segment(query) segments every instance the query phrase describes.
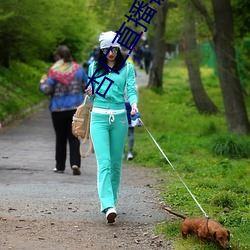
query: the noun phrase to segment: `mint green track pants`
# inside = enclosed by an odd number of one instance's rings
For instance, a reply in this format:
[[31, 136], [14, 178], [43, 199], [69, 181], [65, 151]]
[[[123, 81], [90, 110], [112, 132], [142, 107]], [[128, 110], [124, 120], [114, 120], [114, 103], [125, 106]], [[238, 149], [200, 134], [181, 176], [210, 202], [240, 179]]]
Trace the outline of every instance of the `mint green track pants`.
[[122, 159], [123, 152], [127, 134], [128, 128], [128, 123], [127, 119], [126, 112], [123, 113], [113, 114], [113, 120], [109, 114], [103, 114], [92, 112], [91, 115], [91, 119], [90, 132], [94, 147], [97, 163], [97, 187], [100, 200], [101, 204], [101, 211], [104, 212], [106, 208], [115, 207], [116, 202], [118, 197], [118, 191], [120, 184], [121, 175]]

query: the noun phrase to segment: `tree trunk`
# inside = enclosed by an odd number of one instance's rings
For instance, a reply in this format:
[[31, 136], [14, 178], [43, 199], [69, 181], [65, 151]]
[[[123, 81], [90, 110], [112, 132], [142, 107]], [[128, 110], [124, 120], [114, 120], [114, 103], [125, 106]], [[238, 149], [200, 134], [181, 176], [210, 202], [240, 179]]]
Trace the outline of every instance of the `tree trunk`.
[[156, 21], [154, 25], [155, 27], [155, 31], [153, 43], [153, 57], [152, 66], [150, 72], [148, 86], [149, 88], [156, 87], [160, 89], [163, 89], [163, 70], [165, 57], [166, 49], [166, 44], [163, 37], [165, 33], [166, 21], [167, 14], [168, 10], [168, 1], [165, 0], [161, 5], [157, 7]]
[[185, 21], [185, 48], [186, 62], [188, 71], [189, 79], [192, 95], [197, 108], [200, 113], [206, 113], [210, 114], [219, 112], [216, 106], [211, 100], [207, 94], [202, 83], [200, 72], [200, 58], [196, 46], [196, 34], [195, 19], [193, 15], [191, 16], [190, 14], [193, 10], [192, 6], [187, 6], [187, 9]]
[[222, 92], [226, 116], [227, 120], [228, 128], [230, 132], [234, 132], [238, 134], [246, 134], [250, 133], [250, 126], [249, 122], [242, 89], [239, 79], [237, 68], [235, 50], [234, 46], [233, 27], [233, 20], [232, 9], [230, 4], [230, 0], [212, 0], [213, 8], [215, 19], [215, 26], [216, 32], [214, 36], [214, 42], [217, 61], [218, 67], [218, 73], [221, 85]]
[[211, 32], [212, 33], [218, 68], [218, 73], [221, 86], [228, 129], [231, 132], [239, 134], [250, 134], [250, 125], [244, 99], [243, 91], [240, 84], [237, 68], [234, 44], [233, 19], [232, 8], [229, 0], [212, 0], [215, 24], [211, 18], [204, 4], [199, 0], [191, 0], [194, 5], [204, 17]]

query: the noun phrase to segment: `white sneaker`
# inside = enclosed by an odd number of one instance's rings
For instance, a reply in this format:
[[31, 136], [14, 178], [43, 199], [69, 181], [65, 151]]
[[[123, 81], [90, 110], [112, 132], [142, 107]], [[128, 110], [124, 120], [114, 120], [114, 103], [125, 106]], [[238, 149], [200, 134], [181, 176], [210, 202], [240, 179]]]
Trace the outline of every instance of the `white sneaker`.
[[127, 160], [132, 160], [133, 158], [133, 154], [130, 152], [128, 152], [127, 156]]
[[63, 173], [65, 172], [61, 170], [57, 170], [57, 168], [55, 168], [52, 170], [56, 173]]
[[115, 221], [116, 215], [117, 217], [117, 213], [116, 209], [111, 207], [112, 208], [108, 208], [106, 212], [106, 216], [108, 223], [114, 223]]
[[81, 175], [81, 173], [80, 169], [77, 165], [73, 165], [72, 167], [73, 173], [73, 175]]

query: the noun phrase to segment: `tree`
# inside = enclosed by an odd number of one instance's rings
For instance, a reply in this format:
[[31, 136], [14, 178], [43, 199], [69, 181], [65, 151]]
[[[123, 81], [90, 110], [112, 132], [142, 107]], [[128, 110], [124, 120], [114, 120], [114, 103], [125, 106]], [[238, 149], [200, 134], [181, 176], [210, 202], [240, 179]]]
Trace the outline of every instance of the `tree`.
[[184, 36], [185, 44], [184, 48], [186, 57], [186, 62], [188, 71], [189, 79], [191, 90], [196, 106], [200, 113], [207, 113], [209, 114], [218, 112], [218, 108], [216, 106], [211, 100], [207, 94], [202, 83], [200, 72], [200, 59], [199, 55], [197, 51], [196, 36], [196, 31], [195, 18], [194, 14], [191, 15], [190, 13], [193, 13], [193, 6], [188, 3], [185, 7], [185, 12], [184, 14], [186, 18], [185, 19]]
[[194, 5], [204, 17], [212, 35], [218, 68], [218, 73], [221, 87], [228, 129], [231, 132], [239, 134], [250, 134], [250, 125], [244, 100], [243, 93], [238, 74], [234, 44], [233, 19], [232, 9], [231, 7], [230, 0], [212, 0], [212, 4], [214, 16], [214, 22], [203, 3], [199, 0], [191, 0]]
[[[165, 9], [160, 8], [161, 10], [157, 19], [154, 28], [154, 34], [152, 35], [154, 43], [154, 59], [150, 76], [148, 87], [156, 87], [162, 89], [162, 74], [165, 58], [166, 46], [166, 42], [177, 43], [184, 36], [185, 43], [186, 61], [189, 74], [190, 86], [194, 101], [199, 112], [204, 113], [214, 113], [219, 112], [217, 108], [208, 96], [202, 84], [199, 66], [199, 58], [196, 46], [196, 36], [194, 18], [192, 7], [187, 5], [186, 1], [178, 1], [178, 8], [172, 9], [168, 12], [168, 7], [177, 7], [177, 5], [173, 3], [166, 4]], [[184, 23], [183, 16], [187, 17]], [[187, 25], [183, 27], [182, 23]], [[166, 11], [165, 18], [163, 15]], [[168, 25], [167, 30], [166, 25]], [[192, 16], [189, 14], [192, 13]]]
[[34, 1], [30, 0], [23, 1], [9, 0], [0, 0], [0, 12], [2, 15], [0, 19], [0, 63], [8, 68], [11, 59], [27, 62], [37, 59], [48, 60], [56, 47], [63, 43], [71, 49], [74, 59], [82, 60], [83, 53], [84, 49], [91, 48], [93, 43], [93, 39], [95, 36], [95, 29], [91, 28], [95, 25], [95, 20], [89, 16], [90, 11], [86, 11], [86, 7], [90, 0], [82, 0], [71, 2], [62, 0], [52, 1], [36, 0], [34, 9]]
[[174, 3], [169, 2], [165, 0], [162, 4], [157, 6], [157, 11], [156, 18], [154, 24], [154, 29], [155, 31], [153, 41], [153, 47], [154, 55], [152, 65], [150, 72], [149, 80], [148, 85], [149, 88], [154, 87], [156, 87], [160, 89], [163, 89], [163, 82], [162, 78], [163, 74], [163, 69], [165, 57], [166, 49], [166, 43], [164, 39], [165, 29], [166, 31], [166, 25], [167, 15], [169, 8], [178, 6]]
[[[16, 59], [26, 61], [33, 57], [37, 58], [37, 50], [43, 51], [45, 49], [45, 45], [50, 46], [53, 41], [53, 36], [49, 34], [48, 29], [46, 25], [48, 19], [44, 19], [44, 13], [50, 15], [50, 10], [48, 6], [40, 1], [37, 1], [35, 11], [34, 8], [34, 2], [30, 0], [24, 2], [20, 1], [8, 0], [2, 0], [0, 3], [0, 8], [4, 14], [12, 13], [9, 17], [3, 20], [0, 20], [0, 50], [4, 56], [1, 59], [1, 64], [8, 68], [10, 59]], [[55, 37], [57, 33], [56, 30], [52, 30], [55, 31]]]

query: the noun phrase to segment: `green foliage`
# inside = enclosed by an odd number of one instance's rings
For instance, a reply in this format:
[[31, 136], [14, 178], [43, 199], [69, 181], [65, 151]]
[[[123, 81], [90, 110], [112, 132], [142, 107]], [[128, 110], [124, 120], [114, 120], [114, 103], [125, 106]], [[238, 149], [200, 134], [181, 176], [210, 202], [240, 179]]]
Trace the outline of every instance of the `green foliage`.
[[183, 35], [184, 23], [184, 19], [183, 10], [181, 6], [182, 5], [180, 1], [178, 1], [178, 7], [169, 9], [167, 19], [166, 27], [166, 31], [164, 36], [166, 41], [167, 42], [171, 44], [175, 44], [182, 39]]
[[250, 74], [250, 33], [248, 36], [243, 39], [239, 40], [238, 42], [237, 53], [238, 51], [237, 60], [239, 73], [240, 77], [241, 84], [243, 87], [245, 92], [249, 97], [250, 95], [250, 81], [249, 83]]
[[[167, 17], [166, 27], [166, 31], [164, 35], [164, 38], [166, 42], [172, 44], [176, 44], [180, 43], [183, 39], [185, 28], [184, 24], [186, 15], [190, 15], [193, 18], [195, 18], [196, 22], [197, 37], [198, 41], [206, 40], [211, 38], [211, 36], [203, 17], [194, 9], [192, 10], [194, 11], [187, 11], [188, 5], [190, 5], [190, 1], [184, 0], [180, 0], [176, 1], [171, 1], [171, 3], [176, 3], [177, 7], [171, 8], [169, 9]], [[210, 13], [212, 12], [212, 7], [210, 1], [204, 1], [206, 2], [202, 4], [205, 4], [207, 8]], [[154, 29], [153, 25], [149, 27], [150, 31], [150, 37], [154, 37]]]
[[249, 35], [250, 17], [250, 13], [247, 11], [246, 10], [250, 8], [250, 2], [247, 0], [232, 0], [232, 6], [234, 18], [235, 29], [235, 33], [237, 38], [242, 38], [248, 35]]
[[[126, 18], [124, 15], [129, 13], [129, 11], [134, 1], [132, 0], [93, 0], [91, 6], [97, 14], [98, 23], [102, 24], [103, 29], [102, 31], [114, 30], [113, 31], [119, 30], [119, 29], [125, 20], [126, 22]], [[130, 24], [132, 23], [131, 21]]]
[[0, 64], [7, 66], [11, 59], [18, 59], [24, 62], [28, 62], [39, 59], [47, 60], [51, 59], [52, 53], [59, 44], [65, 44], [71, 49], [74, 59], [82, 61], [84, 56], [88, 54], [96, 39], [96, 30], [92, 28], [96, 23], [94, 14], [89, 16], [93, 11], [88, 11], [87, 6], [90, 0], [70, 1], [65, 1], [61, 0], [53, 1], [36, 0], [34, 9], [34, 1], [28, 0], [24, 1], [6, 0], [0, 1], [0, 9], [3, 16], [0, 20]]
[[[144, 127], [135, 129], [135, 145], [134, 152], [135, 156], [133, 163], [140, 166], [157, 167], [161, 172], [162, 182], [158, 184], [157, 189], [161, 191], [161, 196], [165, 204], [188, 215], [188, 217], [201, 217], [202, 213], [182, 183], [180, 177], [184, 181], [208, 215], [221, 223], [231, 231], [231, 243], [234, 250], [244, 250], [250, 248], [246, 232], [249, 232], [249, 188], [250, 158], [241, 158], [245, 155], [239, 152], [239, 148], [249, 153], [249, 136], [242, 137], [228, 134], [223, 109], [222, 98], [218, 80], [211, 68], [201, 67], [202, 78], [207, 92], [222, 112], [215, 115], [202, 115], [198, 113], [193, 102], [191, 92], [189, 88], [187, 72], [183, 61], [179, 60], [168, 61], [164, 71], [164, 92], [160, 93], [144, 88], [139, 88], [139, 108], [142, 120], [175, 169], [174, 171], [148, 134]], [[178, 228], [180, 220], [161, 224], [156, 229], [158, 233], [162, 232], [167, 239], [175, 239], [175, 249], [201, 249], [199, 241], [194, 237], [190, 236], [190, 242], [177, 238], [180, 234]], [[214, 155], [211, 150], [211, 145], [219, 138], [232, 139], [237, 146], [237, 158], [231, 158], [219, 155]], [[214, 243], [206, 243], [202, 249], [218, 249]], [[247, 105], [249, 113], [250, 105]]]
[[236, 158], [250, 158], [250, 142], [249, 138], [246, 138], [234, 135], [220, 135], [222, 136], [217, 137], [219, 136], [214, 137], [214, 138], [211, 143], [211, 149], [214, 154], [225, 157], [238, 159]]
[[168, 240], [169, 240], [176, 237], [176, 235], [180, 235], [181, 222], [180, 219], [177, 223], [176, 221], [171, 223], [166, 222], [160, 223], [156, 226], [155, 230], [154, 230], [156, 234], [163, 233], [165, 235], [165, 239]]
[[211, 199], [210, 204], [214, 206], [221, 207], [222, 209], [225, 208], [233, 209], [237, 207], [236, 201], [234, 195], [233, 195], [228, 192], [221, 192], [218, 194], [214, 194], [214, 195]]
[[38, 84], [42, 74], [48, 70], [49, 65], [46, 64], [40, 61], [34, 61], [31, 66], [18, 62], [12, 62], [9, 69], [3, 68], [5, 67], [0, 67], [0, 121], [2, 122], [10, 115], [19, 116], [21, 111], [28, 108], [32, 107], [37, 104], [44, 100], [44, 96], [39, 92], [38, 88]]

